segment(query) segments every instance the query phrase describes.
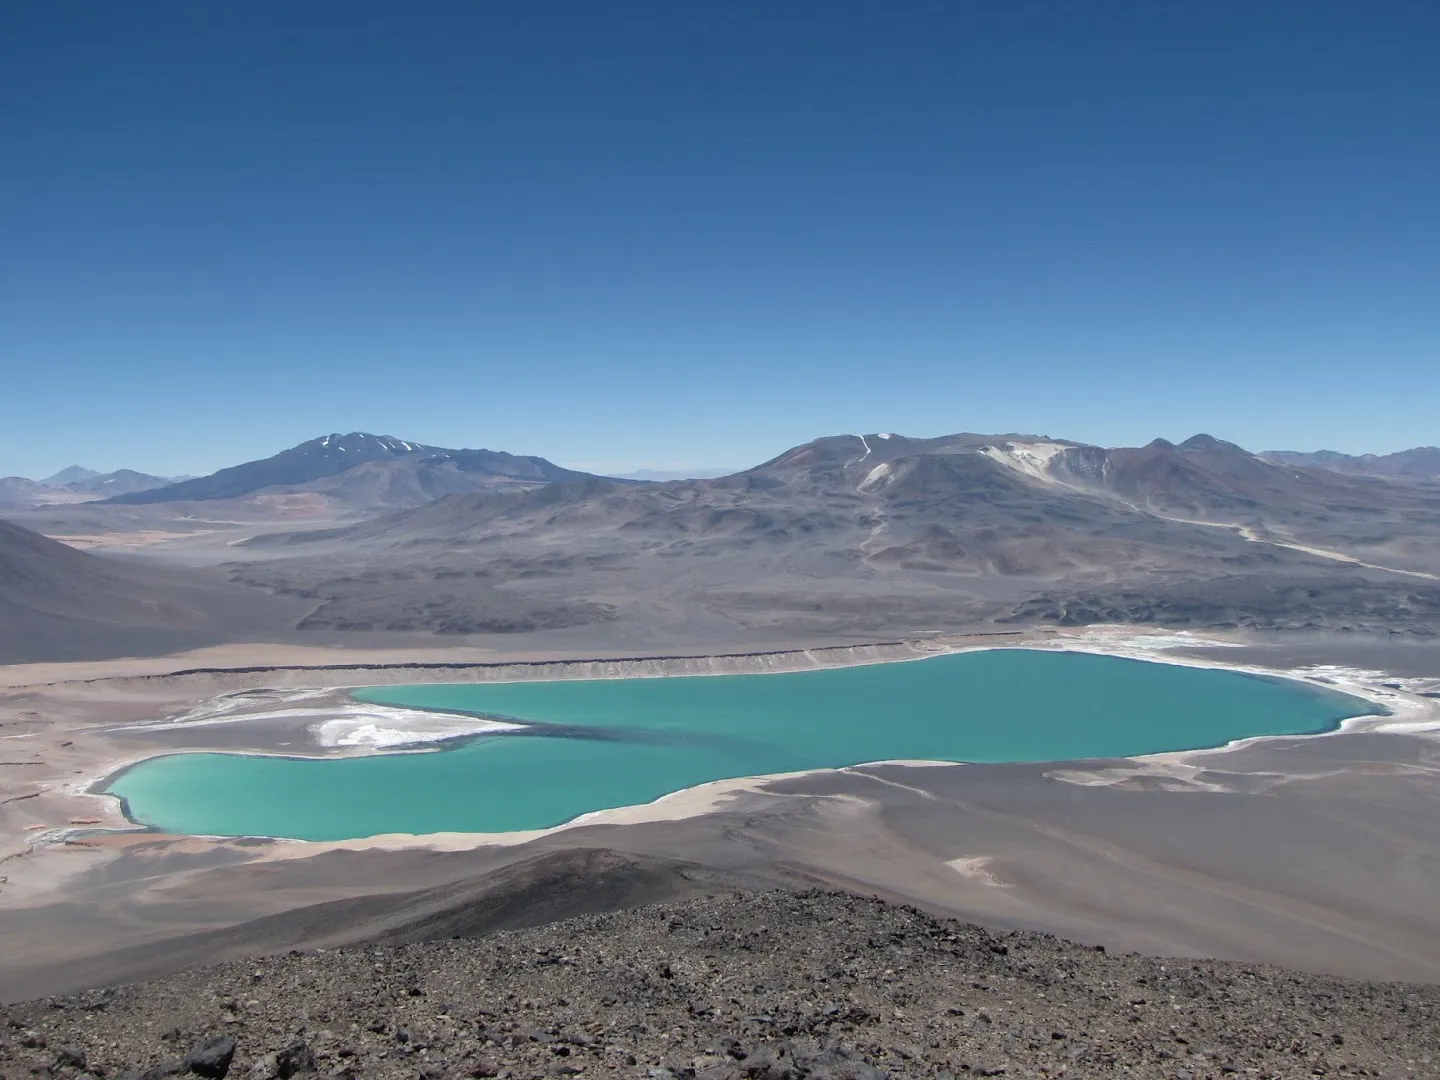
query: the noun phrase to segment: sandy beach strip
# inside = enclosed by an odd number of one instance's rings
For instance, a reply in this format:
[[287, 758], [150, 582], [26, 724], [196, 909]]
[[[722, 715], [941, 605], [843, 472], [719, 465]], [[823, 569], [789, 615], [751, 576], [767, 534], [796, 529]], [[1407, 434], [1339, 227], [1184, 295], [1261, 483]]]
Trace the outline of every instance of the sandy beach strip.
[[[722, 670], [698, 669], [692, 657], [681, 658], [670, 668], [661, 660], [600, 662], [613, 670], [596, 672], [592, 662], [574, 661], [574, 669], [549, 663], [527, 677], [499, 680], [509, 683], [679, 677], [743, 673], [730, 669], [738, 657], [755, 660], [750, 674], [771, 674], [831, 667], [892, 663], [1000, 649], [1077, 652], [1284, 679], [1338, 691], [1378, 706], [1376, 713], [1347, 718], [1334, 728], [1308, 735], [1257, 735], [1213, 747], [1162, 752], [1125, 759], [1135, 764], [1106, 772], [1055, 770], [1048, 775], [1065, 782], [1089, 784], [1132, 781], [1138, 777], [1166, 778], [1196, 790], [1223, 791], [1223, 787], [1195, 778], [1203, 769], [1192, 762], [1197, 756], [1226, 754], [1271, 740], [1363, 731], [1406, 734], [1440, 731], [1440, 704], [1397, 688], [1404, 684], [1383, 672], [1328, 665], [1286, 670], [1174, 654], [1177, 649], [1240, 647], [1232, 641], [1183, 632], [1159, 633], [1107, 627], [1034, 641], [984, 642], [933, 640], [911, 643], [901, 652], [891, 645], [769, 654], [734, 654], [715, 658], [730, 662]], [[420, 752], [480, 734], [519, 730], [525, 725], [424, 709], [375, 705], [356, 701], [346, 693], [360, 686], [238, 692], [218, 697], [172, 719], [109, 729], [158, 735], [183, 729], [225, 724], [305, 723], [315, 746], [283, 753], [255, 737], [222, 752], [265, 756], [322, 757], [370, 753]], [[838, 770], [821, 769], [720, 780], [671, 792], [650, 803], [592, 811], [548, 829], [511, 833], [382, 834], [361, 839], [365, 848], [417, 844], [449, 849], [468, 840], [470, 846], [523, 842], [582, 824], [672, 820], [715, 811], [733, 796], [762, 793], [770, 782]], [[102, 794], [120, 772], [148, 758], [131, 759], [83, 786], [88, 794]], [[954, 766], [956, 761], [881, 761], [844, 767], [849, 769], [888, 764], [916, 767]]]

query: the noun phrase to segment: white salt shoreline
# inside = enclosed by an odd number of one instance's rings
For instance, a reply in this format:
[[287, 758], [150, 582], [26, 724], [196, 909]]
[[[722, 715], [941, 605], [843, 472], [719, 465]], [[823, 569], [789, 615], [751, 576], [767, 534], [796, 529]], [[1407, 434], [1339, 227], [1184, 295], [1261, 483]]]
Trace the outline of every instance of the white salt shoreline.
[[[1286, 679], [1340, 692], [1392, 710], [1398, 715], [1367, 715], [1344, 720], [1338, 729], [1318, 734], [1367, 730], [1395, 733], [1421, 732], [1440, 729], [1440, 709], [1415, 709], [1415, 695], [1398, 693], [1381, 684], [1405, 682], [1383, 672], [1330, 666], [1281, 670], [1171, 654], [1172, 649], [1243, 647], [1240, 643], [1179, 632], [1160, 634], [1135, 632], [1119, 627], [1080, 631], [1068, 637], [999, 643], [967, 644], [925, 643], [910, 655], [883, 657], [861, 656], [851, 661], [797, 664], [794, 658], [811, 656], [809, 649], [754, 657], [756, 667], [742, 671], [698, 670], [620, 670], [607, 674], [573, 675], [560, 668], [548, 677], [498, 678], [475, 683], [517, 685], [556, 681], [595, 682], [622, 679], [688, 678], [741, 674], [782, 674], [924, 660], [939, 656], [1006, 649], [1077, 652]], [[272, 690], [285, 707], [261, 711], [241, 712], [256, 693], [250, 690], [218, 696], [175, 718], [111, 729], [152, 731], [223, 724], [320, 718], [308, 727], [320, 749], [367, 748], [382, 752], [422, 749], [427, 745], [470, 735], [520, 729], [526, 725], [429, 709], [369, 703], [353, 698], [353, 691], [398, 685], [374, 683]], [[340, 694], [346, 698], [325, 707], [293, 708], [292, 704]], [[262, 754], [269, 752], [258, 748], [239, 748], [223, 752]], [[1257, 739], [1292, 736], [1257, 736], [1237, 741], [1235, 745]], [[1202, 751], [1177, 751], [1183, 753], [1224, 751], [1229, 745]], [[1407, 711], [1421, 713], [1410, 721], [1400, 717]], [[665, 665], [663, 657], [646, 663]], [[775, 659], [770, 666], [758, 662]]]
[[[1192, 757], [1232, 753], [1274, 739], [1316, 738], [1357, 731], [1428, 735], [1440, 732], [1440, 703], [1391, 686], [1417, 682], [1366, 669], [1321, 666], [1284, 670], [1171, 654], [1173, 649], [1242, 647], [1240, 643], [1181, 632], [1157, 634], [1107, 627], [1083, 631], [1061, 638], [982, 644], [925, 643], [925, 652], [890, 658], [863, 657], [853, 662], [800, 667], [761, 667], [752, 673], [763, 674], [893, 662], [1000, 649], [1079, 652], [1279, 678], [1340, 692], [1392, 711], [1390, 715], [1370, 714], [1349, 718], [1327, 731], [1304, 735], [1264, 735], [1241, 738], [1218, 747], [1162, 752], [1123, 759], [1134, 764], [1116, 777], [1072, 778], [1062, 768], [1048, 775], [1065, 782], [1109, 783], [1139, 775], [1174, 778], [1197, 790], [1226, 790], [1193, 780]], [[524, 726], [460, 715], [347, 701], [328, 708], [279, 709], [235, 715], [253, 690], [220, 697], [172, 721], [144, 728], [198, 726], [260, 718], [295, 718], [320, 714], [330, 718], [309, 728], [320, 742], [327, 727], [334, 742], [319, 746], [342, 754], [424, 752], [440, 741], [491, 731], [512, 730]], [[307, 851], [405, 846], [461, 848], [522, 843], [549, 834], [586, 825], [682, 820], [721, 809], [744, 795], [767, 795], [766, 787], [775, 781], [881, 765], [915, 768], [960, 766], [954, 761], [887, 760], [834, 768], [716, 780], [668, 793], [648, 803], [591, 811], [551, 828], [504, 833], [384, 834], [342, 841], [310, 841], [274, 838]], [[286, 701], [305, 701], [359, 687], [320, 687], [278, 691]], [[702, 672], [595, 675], [569, 681], [599, 681], [603, 679], [684, 677], [735, 672]], [[376, 709], [385, 710], [384, 742], [366, 740], [373, 721], [365, 717]], [[90, 792], [117, 772], [161, 753], [121, 763], [84, 785]], [[262, 756], [322, 756], [236, 748], [222, 752]], [[503, 682], [554, 681], [529, 678]]]
[[[323, 707], [285, 707], [246, 712], [239, 711], [251, 695], [247, 692], [220, 696], [179, 716], [163, 720], [113, 726], [108, 731], [151, 733], [245, 723], [258, 724], [267, 722], [281, 726], [303, 725], [321, 749], [364, 747], [379, 749], [403, 748], [481, 734], [521, 729], [523, 724], [436, 710], [401, 707], [347, 700]], [[285, 700], [299, 702], [335, 694], [334, 687], [286, 693]], [[233, 752], [257, 754], [265, 751], [243, 749]]]

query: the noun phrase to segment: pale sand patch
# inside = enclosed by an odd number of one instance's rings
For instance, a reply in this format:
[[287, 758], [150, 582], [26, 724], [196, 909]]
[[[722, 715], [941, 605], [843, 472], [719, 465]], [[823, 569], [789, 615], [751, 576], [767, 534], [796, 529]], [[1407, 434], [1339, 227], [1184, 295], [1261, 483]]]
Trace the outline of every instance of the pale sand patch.
[[[874, 643], [760, 648], [753, 651], [637, 656], [633, 653], [530, 651], [503, 651], [479, 647], [395, 648], [356, 649], [339, 646], [303, 646], [269, 643], [215, 646], [159, 657], [8, 665], [0, 668], [0, 688], [38, 688], [73, 682], [93, 683], [102, 680], [209, 677], [227, 690], [270, 688], [360, 686], [421, 682], [522, 681], [560, 678], [586, 679], [803, 670], [920, 657], [953, 650], [953, 642], [1006, 642], [1026, 638], [1020, 631], [950, 636], [938, 644], [928, 636]], [[174, 694], [175, 700], [192, 700], [204, 694]]]
[[51, 538], [76, 548], [85, 549], [152, 546], [175, 540], [191, 539], [213, 534], [217, 530], [203, 530], [192, 532], [179, 532], [155, 530], [94, 534], [50, 534]]
[[846, 768], [861, 768], [873, 766], [896, 765], [917, 768], [952, 768], [964, 763], [945, 761], [941, 761], [921, 759], [885, 759], [866, 763], [860, 766], [851, 766]]
[[[730, 808], [748, 796], [776, 799], [809, 798], [814, 796], [775, 795], [765, 789], [769, 783], [806, 777], [819, 769], [742, 778], [718, 780], [664, 795], [648, 803], [589, 812], [560, 825], [545, 829], [487, 833], [450, 832], [427, 834], [385, 834], [340, 841], [281, 841], [261, 859], [305, 858], [324, 851], [392, 850], [416, 847], [445, 851], [467, 850], [480, 846], [514, 846], [582, 827], [597, 825], [632, 825], [657, 822], [676, 822]], [[846, 801], [847, 796], [828, 796], [831, 800]]]
[[212, 646], [159, 657], [118, 658], [113, 660], [36, 663], [0, 666], [0, 687], [8, 688], [48, 686], [68, 682], [93, 682], [108, 679], [163, 676], [186, 670], [280, 667], [325, 667], [342, 664], [471, 663], [487, 663], [496, 657], [496, 650], [468, 646], [427, 649], [352, 649], [339, 646], [319, 646], [270, 643], [253, 643]]
[[978, 881], [999, 888], [1009, 888], [1007, 884], [1001, 881], [989, 870], [994, 857], [986, 855], [964, 856], [948, 860], [944, 864], [965, 878]]

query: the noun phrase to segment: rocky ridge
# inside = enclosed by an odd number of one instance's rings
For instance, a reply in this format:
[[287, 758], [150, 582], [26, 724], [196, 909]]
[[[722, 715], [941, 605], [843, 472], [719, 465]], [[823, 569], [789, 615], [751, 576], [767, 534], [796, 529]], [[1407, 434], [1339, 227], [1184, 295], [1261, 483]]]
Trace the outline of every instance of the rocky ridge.
[[13, 1006], [0, 1030], [0, 1076], [278, 1078], [317, 1074], [346, 1077], [466, 1077], [620, 1076], [659, 1080], [798, 1080], [802, 1078], [1143, 1076], [1176, 1080], [1219, 1080], [1224, 1077], [1434, 1076], [1440, 1068], [1440, 987], [1355, 982], [1233, 963], [1122, 956], [1032, 933], [998, 933], [854, 895], [814, 890], [727, 894], [589, 916], [482, 938], [300, 953], [229, 963], [143, 984]]

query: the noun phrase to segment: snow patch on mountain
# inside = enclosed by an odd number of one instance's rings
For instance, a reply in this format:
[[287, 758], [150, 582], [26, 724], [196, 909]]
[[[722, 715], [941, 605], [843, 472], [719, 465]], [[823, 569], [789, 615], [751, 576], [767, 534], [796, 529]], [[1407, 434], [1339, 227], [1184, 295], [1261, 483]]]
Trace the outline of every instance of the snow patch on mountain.
[[893, 469], [891, 463], [883, 463], [872, 468], [858, 486], [860, 491], [868, 492], [891, 476]]
[[1051, 442], [1020, 443], [1009, 442], [982, 448], [980, 453], [994, 461], [1036, 480], [1052, 485], [1058, 482], [1049, 471], [1050, 462], [1067, 447], [1063, 444]]

